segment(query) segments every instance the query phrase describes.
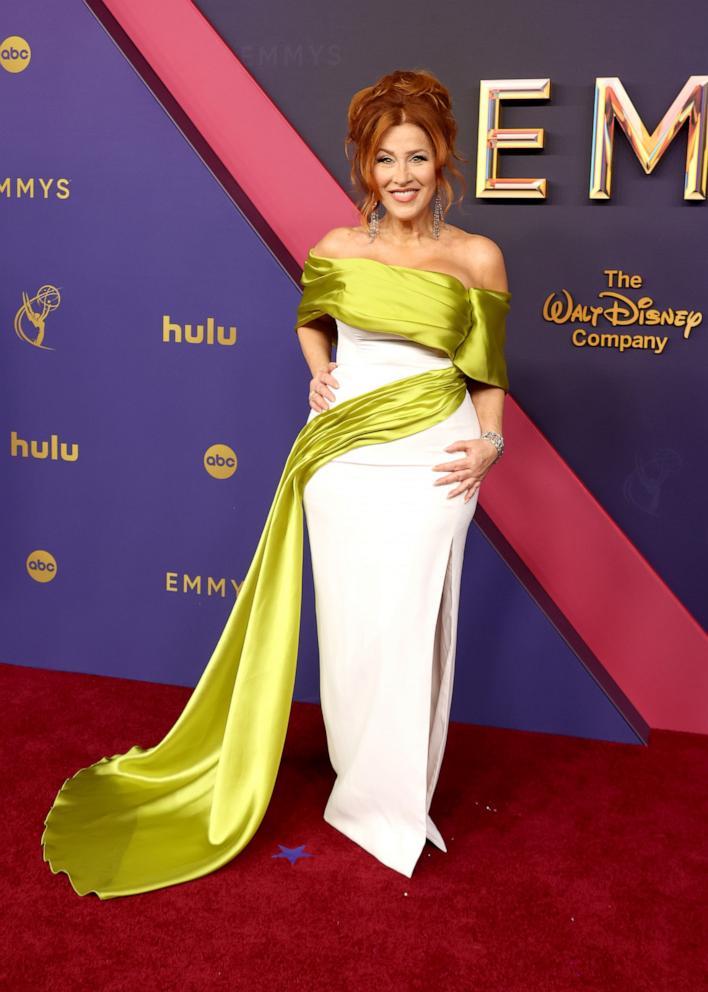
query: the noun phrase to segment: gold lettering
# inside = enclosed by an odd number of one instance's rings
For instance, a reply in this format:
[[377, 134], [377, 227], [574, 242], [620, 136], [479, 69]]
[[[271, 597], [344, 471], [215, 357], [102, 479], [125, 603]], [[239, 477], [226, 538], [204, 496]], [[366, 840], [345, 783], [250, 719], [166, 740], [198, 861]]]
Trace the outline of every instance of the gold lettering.
[[207, 594], [211, 595], [213, 591], [221, 595], [222, 599], [226, 594], [226, 581], [222, 578], [217, 581], [209, 576], [207, 586]]
[[187, 592], [193, 589], [196, 589], [197, 593], [201, 595], [201, 575], [192, 580], [186, 573], [183, 576], [183, 592]]

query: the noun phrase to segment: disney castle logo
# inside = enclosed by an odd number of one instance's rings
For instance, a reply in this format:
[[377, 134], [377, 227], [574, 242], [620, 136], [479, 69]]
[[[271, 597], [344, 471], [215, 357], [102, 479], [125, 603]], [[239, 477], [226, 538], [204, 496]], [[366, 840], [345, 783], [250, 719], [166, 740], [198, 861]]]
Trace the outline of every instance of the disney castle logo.
[[22, 304], [16, 312], [14, 320], [14, 329], [19, 338], [27, 343], [43, 350], [56, 350], [44, 344], [45, 325], [48, 314], [59, 307], [61, 300], [59, 289], [51, 285], [43, 285], [32, 298], [23, 290], [22, 295]]
[[[665, 350], [671, 338], [666, 334], [638, 332], [637, 327], [662, 328], [666, 326], [682, 329], [682, 338], [688, 340], [694, 328], [702, 323], [703, 315], [701, 311], [684, 308], [657, 308], [652, 297], [644, 296], [636, 300], [618, 291], [622, 288], [640, 289], [644, 279], [639, 275], [630, 275], [619, 270], [605, 270], [608, 288], [597, 293], [598, 297], [608, 298], [607, 304], [597, 305], [576, 302], [568, 290], [562, 289], [562, 298], [558, 298], [556, 293], [550, 293], [544, 302], [542, 316], [547, 322], [559, 325], [569, 323], [587, 325], [573, 328], [570, 341], [575, 347], [614, 348], [622, 352], [633, 349], [648, 350], [660, 356]], [[597, 330], [601, 318], [613, 327], [634, 328], [633, 332]]]

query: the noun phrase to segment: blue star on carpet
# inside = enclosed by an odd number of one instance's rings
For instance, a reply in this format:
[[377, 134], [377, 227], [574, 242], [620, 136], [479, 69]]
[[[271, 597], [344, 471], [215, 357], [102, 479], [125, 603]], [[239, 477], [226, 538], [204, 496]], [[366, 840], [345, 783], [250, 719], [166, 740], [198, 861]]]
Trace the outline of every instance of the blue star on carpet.
[[307, 858], [315, 856], [310, 853], [304, 852], [304, 844], [294, 848], [288, 848], [279, 843], [280, 853], [272, 855], [272, 858], [286, 858], [291, 864], [295, 864], [299, 858]]

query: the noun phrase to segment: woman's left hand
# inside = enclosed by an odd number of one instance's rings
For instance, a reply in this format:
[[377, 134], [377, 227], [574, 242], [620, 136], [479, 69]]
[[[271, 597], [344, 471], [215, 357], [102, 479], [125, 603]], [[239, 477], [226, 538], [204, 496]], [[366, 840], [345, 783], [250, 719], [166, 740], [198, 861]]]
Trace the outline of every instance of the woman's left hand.
[[444, 471], [448, 474], [435, 480], [435, 485], [458, 483], [456, 487], [448, 493], [448, 499], [465, 492], [464, 502], [468, 501], [474, 494], [489, 470], [498, 458], [498, 454], [493, 444], [485, 439], [478, 438], [467, 441], [458, 441], [447, 446], [444, 450], [449, 452], [461, 450], [465, 452], [465, 457], [433, 466], [433, 471]]

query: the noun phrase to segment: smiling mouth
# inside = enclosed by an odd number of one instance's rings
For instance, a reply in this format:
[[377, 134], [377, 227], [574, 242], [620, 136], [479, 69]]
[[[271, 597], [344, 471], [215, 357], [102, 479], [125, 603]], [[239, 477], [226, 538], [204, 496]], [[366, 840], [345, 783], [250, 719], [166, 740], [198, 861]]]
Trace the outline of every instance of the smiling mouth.
[[391, 190], [390, 195], [394, 198], [403, 202], [407, 202], [413, 199], [420, 190], [417, 188], [407, 188], [409, 189], [397, 190]]

